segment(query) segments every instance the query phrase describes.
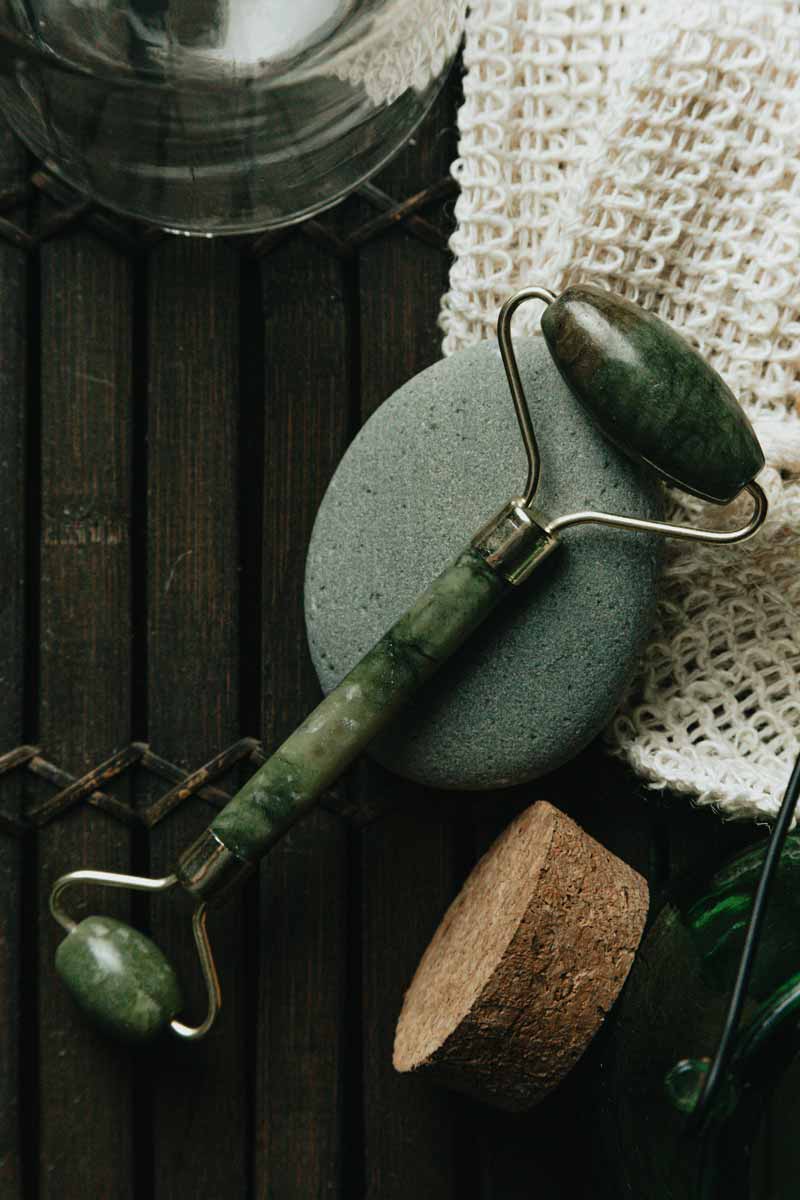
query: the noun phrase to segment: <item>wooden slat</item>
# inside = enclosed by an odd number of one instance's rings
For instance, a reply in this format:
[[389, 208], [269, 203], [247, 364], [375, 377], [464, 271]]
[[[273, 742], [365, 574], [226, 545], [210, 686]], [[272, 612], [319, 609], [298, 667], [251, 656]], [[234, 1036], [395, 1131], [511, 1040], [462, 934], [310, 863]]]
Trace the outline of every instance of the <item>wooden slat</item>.
[[[364, 1171], [367, 1200], [406, 1200], [411, 1196], [432, 1196], [445, 1200], [458, 1194], [459, 1171], [454, 1150], [456, 1128], [452, 1098], [413, 1079], [396, 1076], [391, 1065], [393, 1033], [403, 994], [419, 957], [456, 888], [454, 829], [451, 808], [443, 797], [406, 784], [392, 785], [384, 774], [372, 769], [362, 783], [365, 794], [374, 796], [396, 787], [397, 810], [364, 830], [362, 848], [363, 893]], [[439, 251], [396, 227], [363, 246], [359, 253], [360, 303], [362, 339], [362, 420], [409, 377], [440, 358], [439, 300], [447, 285], [448, 259]], [[446, 173], [454, 152], [454, 89], [451, 85], [415, 137], [415, 146], [406, 148], [376, 182], [396, 198], [410, 195]]]
[[[419, 961], [459, 883], [455, 828], [458, 817], [457, 800], [393, 779], [376, 767], [370, 768], [361, 784], [365, 790], [378, 790], [394, 809], [364, 830], [362, 848], [363, 896], [363, 1000], [365, 1181], [368, 1200], [398, 1200], [411, 1196], [459, 1197], [461, 1173], [456, 1157], [459, 1103], [451, 1094], [412, 1076], [400, 1076], [391, 1067], [394, 1032], [403, 996]], [[461, 1146], [460, 1157], [464, 1162], [473, 1148]]]
[[[39, 737], [50, 759], [77, 776], [130, 739], [130, 640], [131, 352], [132, 280], [129, 262], [90, 235], [80, 234], [49, 242], [41, 251], [41, 388], [42, 400], [41, 611]], [[122, 1200], [132, 1195], [131, 1089], [127, 1055], [82, 1025], [53, 971], [53, 953], [62, 933], [47, 912], [47, 893], [57, 875], [84, 866], [129, 871], [130, 834], [125, 826], [83, 804], [39, 833], [40, 929], [39, 939], [40, 1111], [39, 1197], [107, 1196]], [[75, 912], [95, 911], [126, 914], [128, 897], [93, 891], [88, 908], [75, 905]], [[90, 1121], [92, 1154], [84, 1151]]]
[[546, 1110], [541, 1106], [524, 1115], [511, 1114], [475, 1105], [470, 1113], [475, 1149], [479, 1151], [480, 1167], [476, 1176], [481, 1200], [531, 1200], [535, 1195], [547, 1200], [601, 1200], [597, 1193], [584, 1190], [582, 1183], [584, 1163], [579, 1154], [565, 1154], [564, 1147], [566, 1140], [574, 1147], [580, 1140], [583, 1130], [572, 1125], [561, 1127], [549, 1117], [552, 1101]]
[[[595, 1179], [595, 1154], [591, 1139], [593, 1127], [591, 1082], [596, 1074], [603, 1030], [579, 1063], [556, 1090], [528, 1114], [515, 1116], [474, 1106], [469, 1117], [474, 1133], [465, 1139], [474, 1146], [479, 1160], [480, 1200], [518, 1200], [529, 1193], [532, 1179], [542, 1195], [580, 1200], [606, 1200], [602, 1179]], [[593, 745], [572, 763], [542, 779], [507, 791], [464, 799], [471, 826], [472, 858], [478, 859], [521, 811], [542, 799], [558, 805], [595, 838], [651, 881], [656, 872], [650, 813], [629, 773], [606, 758], [598, 745]], [[566, 1157], [563, 1152], [563, 1132], [567, 1128], [574, 1153]]]
[[[159, 754], [187, 769], [194, 769], [235, 740], [238, 733], [239, 614], [239, 556], [237, 518], [239, 261], [234, 248], [226, 244], [171, 239], [152, 250], [148, 263], [149, 412], [148, 417], [148, 739]], [[245, 1195], [248, 1170], [247, 1031], [243, 1031], [242, 900], [239, 896], [209, 921], [224, 992], [224, 1007], [219, 1026], [205, 1043], [183, 1045], [169, 1038], [152, 1080], [153, 1146], [152, 1195], [160, 1200], [184, 1198], [189, 1187], [195, 1200]], [[151, 905], [153, 935], [180, 971], [189, 1020], [200, 1020], [206, 1005], [190, 930], [188, 906], [178, 897]], [[157, 874], [170, 872], [177, 857], [210, 821], [213, 809], [196, 798], [181, 805], [151, 835], [151, 871]]]
[[[346, 831], [341, 819], [321, 810], [298, 825], [262, 866], [258, 930], [260, 970], [257, 1005], [259, 1024], [256, 1095], [255, 1195], [266, 1200], [305, 1200], [344, 1197], [341, 1181], [344, 996], [346, 961]], [[273, 748], [318, 701], [321, 693], [307, 651], [302, 604], [304, 562], [313, 519], [326, 484], [346, 444], [350, 393], [350, 316], [345, 265], [302, 238], [293, 238], [261, 263], [265, 312], [265, 452], [263, 551], [263, 736], [266, 750]]]
[[[25, 523], [27, 340], [27, 265], [25, 252], [4, 243], [0, 246], [0, 286], [4, 315], [0, 328], [0, 556], [4, 568], [0, 577], [0, 687], [4, 700], [0, 708], [0, 752], [9, 750], [24, 740], [25, 634]], [[18, 1027], [20, 1016], [20, 934], [21, 880], [23, 847], [20, 841], [0, 832], [0, 1194], [7, 1200], [15, 1200], [22, 1195], [21, 1132], [17, 1087], [19, 1078]], [[0, 132], [0, 190], [12, 190], [25, 180], [25, 155], [6, 129]], [[20, 814], [21, 780], [17, 773], [0, 784], [0, 813], [13, 818]]]

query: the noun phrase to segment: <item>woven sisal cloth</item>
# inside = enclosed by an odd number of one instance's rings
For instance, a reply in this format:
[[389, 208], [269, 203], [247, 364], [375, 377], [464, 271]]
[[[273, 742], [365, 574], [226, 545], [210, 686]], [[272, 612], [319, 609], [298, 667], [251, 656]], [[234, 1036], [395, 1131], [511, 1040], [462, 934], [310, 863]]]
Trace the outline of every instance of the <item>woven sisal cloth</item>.
[[[680, 329], [737, 392], [761, 439], [768, 465], [759, 478], [771, 501], [767, 525], [753, 541], [728, 548], [670, 542], [655, 628], [637, 677], [608, 734], [610, 744], [648, 783], [690, 794], [730, 816], [773, 817], [800, 743], [800, 79], [800, 4], [793, 2], [709, 4], [656, 0], [627, 4], [522, 0], [473, 0], [466, 31], [464, 101], [459, 117], [460, 145], [454, 173], [461, 185], [450, 284], [441, 312], [446, 354], [493, 334], [498, 307], [518, 287], [539, 282], [557, 291], [576, 280], [596, 283], [629, 297]], [[731, 517], [675, 494], [670, 518], [721, 525]], [[515, 330], [536, 317], [531, 304], [515, 320]]]

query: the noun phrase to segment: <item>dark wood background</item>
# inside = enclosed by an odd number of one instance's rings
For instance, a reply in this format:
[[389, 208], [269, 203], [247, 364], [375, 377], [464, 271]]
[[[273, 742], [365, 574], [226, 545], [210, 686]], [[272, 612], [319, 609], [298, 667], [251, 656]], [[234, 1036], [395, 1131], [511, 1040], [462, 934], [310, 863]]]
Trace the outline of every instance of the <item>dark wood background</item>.
[[[675, 872], [722, 855], [751, 836], [677, 802], [649, 799], [596, 749], [545, 782], [493, 796], [426, 793], [362, 763], [325, 804], [275, 851], [242, 897], [211, 922], [224, 989], [224, 1015], [208, 1042], [130, 1054], [85, 1030], [53, 974], [59, 931], [47, 912], [47, 891], [59, 873], [82, 866], [163, 874], [229, 792], [318, 699], [318, 687], [306, 650], [302, 614], [303, 564], [315, 511], [340, 456], [359, 425], [395, 388], [439, 356], [438, 308], [447, 283], [459, 79], [454, 77], [414, 139], [374, 183], [318, 220], [279, 235], [214, 241], [171, 238], [94, 210], [39, 173], [9, 133], [0, 146], [0, 684], [0, 1085], [0, 1200], [246, 1200], [504, 1200], [614, 1196], [593, 1142], [592, 1079], [602, 1060], [602, 1038], [558, 1093], [527, 1117], [509, 1118], [391, 1071], [391, 1044], [402, 993], [439, 919], [476, 857], [515, 812], [546, 795], [649, 876], [657, 894]], [[184, 904], [98, 893], [80, 907], [134, 916], [179, 964], [194, 1015], [204, 1007]], [[180, 788], [181, 778], [222, 752], [213, 786]]]

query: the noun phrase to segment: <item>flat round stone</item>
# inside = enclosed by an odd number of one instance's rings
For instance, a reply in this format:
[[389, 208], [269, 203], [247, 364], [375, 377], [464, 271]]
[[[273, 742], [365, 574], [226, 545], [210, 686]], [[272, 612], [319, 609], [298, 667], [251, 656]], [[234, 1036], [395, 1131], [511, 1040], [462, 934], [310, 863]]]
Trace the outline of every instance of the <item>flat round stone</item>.
[[[576, 755], [609, 721], [629, 681], [652, 621], [663, 538], [583, 525], [564, 531], [561, 546], [488, 620], [371, 748], [371, 756], [401, 775], [434, 787], [480, 789], [510, 786], [541, 776]], [[320, 507], [309, 548], [305, 585], [306, 624], [312, 658], [324, 691], [331, 690], [492, 514], [524, 485], [526, 461], [497, 344], [485, 342], [446, 359], [417, 375], [384, 403], [362, 429], [343, 458]], [[541, 337], [514, 340], [516, 352], [537, 435], [542, 465], [536, 508], [548, 518], [585, 508], [657, 518], [662, 517], [662, 489], [651, 473], [625, 457], [595, 427], [562, 380]]]

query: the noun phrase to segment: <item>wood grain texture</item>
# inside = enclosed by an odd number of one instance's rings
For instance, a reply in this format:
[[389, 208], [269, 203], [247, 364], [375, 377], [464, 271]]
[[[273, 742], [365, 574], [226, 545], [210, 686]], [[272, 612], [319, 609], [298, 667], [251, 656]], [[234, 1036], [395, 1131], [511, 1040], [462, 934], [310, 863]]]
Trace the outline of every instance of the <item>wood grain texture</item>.
[[[0, 553], [3, 566], [0, 583], [0, 692], [4, 699], [0, 709], [0, 753], [24, 741], [24, 698], [26, 655], [25, 568], [27, 523], [26, 518], [26, 427], [28, 270], [25, 252], [5, 243], [0, 246], [0, 294], [3, 298], [3, 320], [0, 324]], [[6, 1200], [19, 1200], [22, 1194], [21, 1127], [18, 1090], [19, 1076], [18, 1030], [20, 1019], [20, 954], [23, 847], [18, 839], [0, 831], [0, 1195]], [[26, 156], [7, 131], [0, 132], [0, 191], [18, 186], [25, 176]], [[0, 798], [0, 812], [10, 817], [19, 817], [21, 806], [21, 780], [15, 779]]]
[[[39, 738], [53, 761], [78, 775], [130, 739], [130, 658], [131, 352], [132, 277], [129, 262], [90, 235], [79, 234], [48, 242], [41, 250], [41, 480]], [[40, 896], [39, 966], [40, 1078], [39, 1198], [92, 1195], [124, 1200], [133, 1195], [132, 1113], [129, 1057], [83, 1026], [66, 993], [54, 980], [53, 953], [62, 933], [47, 911], [48, 889], [61, 873], [85, 866], [121, 871], [130, 870], [130, 831], [104, 814], [82, 806], [41, 831], [38, 841]], [[126, 918], [127, 897], [95, 891], [72, 909], [81, 916], [95, 910]], [[85, 1143], [87, 1114], [91, 1114], [94, 1154], [75, 1152]]]
[[[25, 348], [41, 339], [42, 495], [26, 491], [37, 560], [25, 583], [41, 600], [41, 672], [25, 681], [23, 589], [13, 567], [0, 574], [0, 752], [35, 737], [52, 763], [78, 774], [134, 738], [148, 737], [155, 752], [192, 769], [242, 735], [264, 736], [268, 749], [304, 716], [319, 694], [306, 649], [301, 598], [306, 546], [318, 503], [351, 433], [389, 393], [439, 356], [438, 310], [449, 266], [429, 231], [447, 226], [442, 200], [414, 214], [426, 225], [422, 241], [396, 222], [353, 251], [345, 239], [380, 211], [358, 195], [315, 220], [307, 235], [288, 229], [262, 242], [263, 259], [250, 260], [245, 243], [162, 240], [136, 261], [73, 225], [36, 250], [0, 217], [0, 285], [5, 317], [0, 335], [0, 543], [5, 567], [25, 558]], [[392, 1070], [390, 1049], [403, 992], [430, 937], [474, 860], [516, 813], [540, 796], [555, 803], [660, 888], [674, 874], [718, 861], [754, 832], [692, 811], [685, 799], [641, 796], [629, 775], [594, 749], [538, 785], [506, 793], [462, 796], [421, 791], [363, 763], [337, 799], [295, 830], [236, 905], [211, 920], [226, 997], [219, 1027], [205, 1046], [175, 1046], [132, 1057], [83, 1029], [52, 973], [56, 929], [46, 911], [46, 893], [58, 872], [83, 864], [127, 868], [130, 831], [84, 804], [23, 841], [0, 835], [0, 1200], [140, 1200], [184, 1196], [254, 1200], [523, 1200], [612, 1200], [592, 1138], [593, 1080], [602, 1064], [602, 1035], [555, 1094], [525, 1117], [504, 1116]], [[455, 153], [456, 77], [434, 111], [375, 185], [398, 203], [443, 178]], [[205, 802], [191, 799], [151, 832], [133, 835], [135, 867], [161, 870], [212, 815]], [[153, 932], [179, 965], [196, 1016], [204, 1005], [189, 930], [190, 906], [161, 899], [152, 903]], [[19, 770], [0, 778], [0, 813], [14, 813], [24, 789], [32, 805], [54, 790]], [[167, 786], [134, 768], [113, 788], [116, 798], [152, 799]], [[11, 140], [0, 141], [0, 191], [22, 178], [24, 158]], [[21, 874], [30, 979], [20, 979], [17, 950]], [[91, 907], [125, 916], [124, 897], [98, 894]], [[39, 690], [38, 717], [22, 727], [23, 695]], [[38, 875], [38, 912], [27, 893]], [[29, 458], [36, 484], [38, 439]], [[136, 474], [131, 483], [131, 410]], [[26, 313], [26, 274], [34, 286]]]
[[[396, 1075], [391, 1064], [394, 1029], [404, 993], [423, 949], [456, 890], [454, 812], [446, 799], [407, 783], [398, 784], [376, 768], [369, 768], [360, 779], [361, 794], [373, 804], [378, 794], [392, 807], [391, 815], [366, 828], [362, 836], [363, 911], [362, 924], [365, 1196], [370, 1200], [405, 1200], [415, 1194], [445, 1200], [458, 1194], [458, 1173], [453, 1148], [456, 1131], [453, 1102], [449, 1094]], [[392, 229], [361, 248], [359, 262], [361, 330], [361, 419], [366, 419], [395, 389], [440, 357], [440, 334], [436, 322], [440, 297], [447, 285], [448, 260], [437, 248], [416, 242], [402, 229]], [[455, 78], [439, 99], [423, 129], [378, 178], [378, 184], [393, 195], [408, 195], [446, 173], [454, 153]]]
[[[148, 737], [160, 754], [189, 769], [202, 763], [234, 740], [238, 731], [239, 640], [238, 447], [238, 257], [230, 243], [172, 239], [152, 251], [148, 264], [147, 311], [148, 335], [148, 533], [147, 537]], [[224, 1012], [212, 1038], [193, 1046], [168, 1039], [152, 1077], [152, 1196], [172, 1200], [185, 1196], [189, 1179], [195, 1200], [246, 1195], [249, 1133], [245, 1077], [250, 1037], [243, 1027], [242, 895], [210, 917], [209, 926], [223, 987]], [[190, 907], [180, 895], [151, 904], [152, 934], [179, 971], [190, 1022], [202, 1020], [207, 1006], [189, 924]], [[169, 873], [181, 851], [208, 825], [212, 813], [207, 805], [194, 799], [177, 808], [151, 835], [151, 873]]]
[[[347, 915], [346, 896], [346, 830], [340, 818], [320, 810], [297, 826], [262, 864], [257, 938], [259, 958], [254, 1193], [265, 1200], [298, 1200], [342, 1196], [342, 1107]], [[305, 556], [314, 516], [328, 481], [346, 445], [349, 427], [351, 380], [351, 300], [346, 266], [294, 237], [265, 261], [262, 268], [264, 315], [264, 466], [262, 558], [262, 730], [267, 749], [279, 743], [321, 698], [306, 644], [302, 596]]]
[[362, 923], [365, 1196], [372, 1200], [398, 1200], [415, 1195], [448, 1198], [460, 1195], [460, 1173], [456, 1149], [460, 1127], [457, 1118], [459, 1105], [450, 1093], [411, 1076], [399, 1076], [392, 1067], [392, 1045], [403, 996], [421, 956], [458, 885], [455, 829], [458, 817], [458, 801], [396, 780], [372, 766], [360, 785], [366, 789], [379, 789], [393, 810], [363, 830], [362, 841], [363, 910]]

